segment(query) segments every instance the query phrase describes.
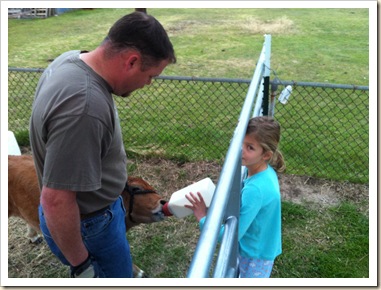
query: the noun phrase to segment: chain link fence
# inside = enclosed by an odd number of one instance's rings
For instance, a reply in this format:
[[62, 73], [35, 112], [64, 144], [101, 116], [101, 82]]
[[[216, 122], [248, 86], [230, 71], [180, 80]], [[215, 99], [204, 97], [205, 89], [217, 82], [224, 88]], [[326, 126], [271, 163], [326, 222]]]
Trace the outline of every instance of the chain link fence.
[[[136, 156], [168, 158], [182, 162], [191, 161], [223, 161], [236, 125], [251, 80], [233, 79], [216, 79], [181, 77], [159, 77], [153, 81], [152, 85], [137, 91], [127, 98], [115, 97], [124, 137], [125, 146], [129, 156]], [[304, 175], [328, 179], [364, 183], [368, 183], [369, 165], [369, 92], [368, 87], [358, 87], [346, 85], [288, 82], [284, 81], [278, 84], [278, 90], [272, 93], [277, 97], [285, 86], [292, 85], [293, 89], [287, 104], [276, 103], [274, 116], [282, 126], [281, 150], [286, 160], [287, 174]], [[8, 68], [8, 128], [17, 135], [27, 134], [34, 94], [42, 69], [30, 69]]]

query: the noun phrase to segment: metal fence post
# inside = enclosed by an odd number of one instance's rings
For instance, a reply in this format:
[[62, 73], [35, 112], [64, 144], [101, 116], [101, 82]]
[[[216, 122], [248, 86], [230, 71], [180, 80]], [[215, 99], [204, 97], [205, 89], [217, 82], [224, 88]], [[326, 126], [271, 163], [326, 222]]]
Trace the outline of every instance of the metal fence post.
[[234, 132], [221, 172], [220, 176], [205, 222], [204, 227], [201, 233], [187, 276], [189, 278], [203, 278], [208, 277], [213, 258], [222, 224], [225, 226], [224, 234], [218, 256], [214, 274], [219, 277], [232, 277], [237, 275], [238, 271], [237, 267], [238, 251], [238, 231], [240, 200], [240, 195], [242, 184], [241, 150], [242, 144], [248, 123], [251, 116], [255, 98], [257, 95], [255, 106], [258, 110], [254, 110], [254, 115], [258, 115], [259, 111], [262, 107], [262, 98], [258, 92], [264, 72], [265, 60], [266, 59], [265, 55], [271, 47], [271, 35], [265, 35], [265, 42], [241, 111], [238, 124]]

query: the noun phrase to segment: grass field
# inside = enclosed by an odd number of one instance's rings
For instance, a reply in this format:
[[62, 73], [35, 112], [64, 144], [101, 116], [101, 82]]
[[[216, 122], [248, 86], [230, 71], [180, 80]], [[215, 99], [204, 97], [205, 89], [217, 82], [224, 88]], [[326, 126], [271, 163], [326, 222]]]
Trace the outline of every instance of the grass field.
[[[251, 78], [254, 68], [262, 47], [264, 34], [272, 34], [272, 67], [281, 79], [314, 82], [323, 82], [362, 85], [368, 85], [368, 28], [368, 9], [224, 9], [149, 9], [148, 12], [157, 18], [168, 32], [177, 54], [178, 63], [167, 68], [162, 74], [204, 77]], [[9, 66], [43, 68], [53, 59], [65, 50], [76, 49], [92, 50], [101, 42], [114, 21], [125, 14], [133, 11], [133, 9], [96, 9], [94, 10], [80, 10], [41, 20], [31, 19], [22, 20], [14, 19], [8, 21], [9, 29]]]
[[[281, 80], [368, 85], [369, 76], [368, 55], [368, 10], [362, 9], [148, 9], [149, 13], [157, 17], [168, 31], [177, 53], [178, 63], [170, 66], [164, 71], [164, 75], [230, 78], [251, 78], [257, 60], [263, 43], [263, 33], [272, 34], [272, 67]], [[343, 197], [348, 190], [340, 184], [333, 184], [341, 198], [337, 203], [322, 207], [321, 202], [312, 203], [304, 202], [298, 203], [283, 201], [283, 253], [278, 259], [274, 269], [274, 278], [360, 278], [369, 276], [369, 224], [367, 195], [358, 200]], [[111, 24], [120, 17], [133, 9], [96, 9], [88, 11], [77, 11], [42, 20], [9, 20], [9, 66], [16, 67], [44, 68], [62, 52], [71, 49], [92, 49], [100, 43]], [[195, 220], [191, 217], [181, 220], [170, 219], [160, 224], [139, 226], [128, 234], [136, 262], [153, 277], [161, 278], [172, 277], [185, 277], [199, 233]], [[197, 167], [191, 167], [189, 160], [174, 162], [163, 160], [135, 160], [133, 155], [129, 169], [130, 175], [142, 175], [168, 197], [175, 189], [175, 184], [179, 188], [208, 174], [213, 174], [214, 180], [218, 178], [218, 169], [212, 173], [212, 164], [207, 162], [207, 168], [201, 168], [202, 162], [198, 162]], [[30, 250], [30, 246], [23, 244], [18, 248], [19, 235], [14, 238], [10, 251], [16, 249], [17, 259], [9, 262], [9, 275], [13, 277], [27, 277], [32, 274], [38, 277], [60, 277], [67, 274], [45, 250], [35, 249], [36, 253]], [[235, 123], [237, 116], [233, 115], [222, 118], [214, 115], [209, 106], [204, 113], [211, 128], [208, 132], [229, 139], [232, 133], [215, 130], [215, 124]], [[136, 139], [137, 148], [153, 150], [149, 145], [155, 142], [144, 135], [141, 140]], [[180, 133], [187, 125], [180, 117], [185, 117], [184, 113], [172, 122]], [[206, 160], [219, 159], [212, 147], [208, 147]], [[169, 106], [173, 104], [161, 103], [151, 111], [160, 113], [160, 106]], [[364, 125], [356, 121], [352, 125], [362, 131]], [[295, 141], [309, 139], [307, 134], [298, 136]], [[128, 121], [139, 123], [136, 116], [129, 116]], [[299, 153], [309, 154], [308, 146]], [[28, 265], [33, 265], [37, 271], [31, 272]], [[316, 190], [324, 194], [326, 188], [322, 187]], [[168, 135], [166, 141], [173, 142], [174, 138]], [[216, 102], [206, 94], [206, 101]], [[361, 195], [356, 188], [352, 195]], [[42, 257], [46, 259], [43, 264], [38, 260]], [[307, 187], [299, 189], [302, 194]], [[143, 167], [150, 163], [156, 166]], [[154, 132], [155, 126], [148, 128]], [[350, 150], [343, 147], [344, 153]], [[174, 169], [179, 170], [171, 174]]]

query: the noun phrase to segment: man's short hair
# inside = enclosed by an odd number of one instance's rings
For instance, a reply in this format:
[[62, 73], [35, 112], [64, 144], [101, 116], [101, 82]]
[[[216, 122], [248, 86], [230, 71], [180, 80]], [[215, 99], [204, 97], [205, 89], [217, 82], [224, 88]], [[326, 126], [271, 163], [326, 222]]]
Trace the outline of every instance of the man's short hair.
[[175, 63], [176, 59], [173, 47], [166, 32], [161, 24], [153, 16], [140, 12], [136, 11], [124, 16], [114, 23], [109, 32], [104, 42], [108, 44], [109, 53], [121, 52], [127, 49], [133, 49], [138, 51], [142, 56], [143, 62], [143, 66], [147, 67], [152, 66], [164, 60], [169, 60], [170, 63]]

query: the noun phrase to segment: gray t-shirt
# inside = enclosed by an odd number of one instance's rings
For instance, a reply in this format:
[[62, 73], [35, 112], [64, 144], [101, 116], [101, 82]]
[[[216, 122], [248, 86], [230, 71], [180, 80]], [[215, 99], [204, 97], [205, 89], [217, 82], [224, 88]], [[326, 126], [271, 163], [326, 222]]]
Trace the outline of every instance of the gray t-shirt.
[[30, 123], [30, 140], [40, 186], [44, 185], [50, 188], [77, 191], [77, 201], [82, 214], [90, 213], [106, 206], [116, 200], [122, 191], [127, 179], [127, 160], [124, 148], [119, 120], [116, 107], [112, 97], [112, 90], [109, 84], [79, 58], [80, 51], [70, 51], [61, 55], [48, 66], [41, 77], [37, 87]]

